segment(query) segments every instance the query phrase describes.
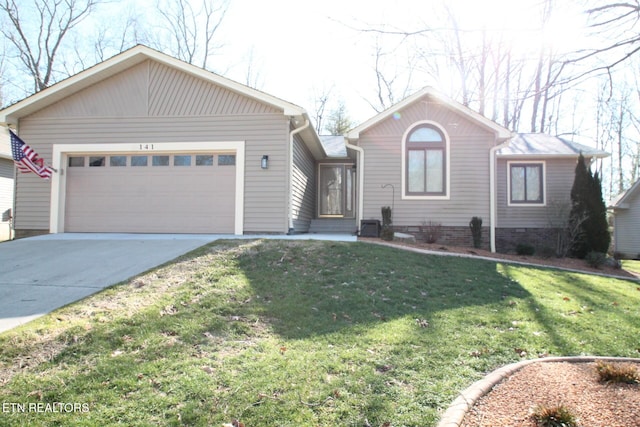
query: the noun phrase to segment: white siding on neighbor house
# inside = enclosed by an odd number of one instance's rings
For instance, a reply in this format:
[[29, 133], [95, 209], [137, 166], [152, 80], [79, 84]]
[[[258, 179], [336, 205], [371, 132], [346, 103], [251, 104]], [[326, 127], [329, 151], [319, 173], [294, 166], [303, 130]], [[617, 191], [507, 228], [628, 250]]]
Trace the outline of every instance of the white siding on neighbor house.
[[[53, 144], [105, 144], [131, 143], [245, 141], [245, 199], [244, 232], [262, 232], [283, 233], [287, 231], [287, 176], [289, 119], [274, 108], [192, 77], [151, 61], [147, 61], [79, 92], [51, 106], [20, 120], [19, 131], [21, 138], [34, 148], [45, 161], [51, 162]], [[30, 174], [18, 177], [16, 229], [49, 230], [50, 183]], [[261, 157], [269, 154], [269, 169], [263, 171], [260, 166]]]
[[[403, 110], [399, 111], [399, 116], [392, 117], [361, 133], [358, 145], [365, 150], [364, 189], [364, 202], [363, 219], [381, 219], [381, 206], [394, 206], [393, 220], [395, 226], [416, 226], [431, 221], [446, 226], [467, 226], [473, 216], [481, 216], [488, 225], [489, 215], [489, 151], [496, 138], [493, 134], [474, 124], [453, 111], [433, 102], [425, 103], [428, 98], [414, 103]], [[445, 129], [450, 139], [450, 192], [448, 200], [402, 200], [402, 138], [407, 129], [417, 122], [427, 120], [437, 123]], [[392, 184], [395, 189], [395, 199], [392, 201], [392, 187], [382, 188], [386, 184]]]
[[14, 179], [14, 164], [12, 160], [0, 158], [0, 241], [8, 239], [10, 236], [10, 222], [1, 220], [7, 210], [13, 209]]
[[298, 135], [294, 137], [292, 176], [293, 227], [295, 232], [308, 232], [310, 226], [311, 220], [315, 218], [316, 183], [315, 176], [315, 161], [310, 151], [300, 139]]
[[[578, 158], [561, 158], [539, 159], [527, 158], [518, 160], [514, 158], [498, 158], [497, 163], [497, 227], [504, 228], [545, 228], [562, 221], [562, 217], [569, 214], [571, 200], [570, 195], [575, 175], [575, 168]], [[546, 186], [544, 193], [545, 202], [544, 206], [536, 205], [508, 206], [508, 161], [515, 161], [525, 163], [543, 161]]]
[[636, 191], [626, 198], [625, 203], [625, 209], [615, 209], [615, 215], [614, 230], [615, 236], [614, 240], [615, 244], [615, 250], [621, 253], [625, 256], [640, 259], [640, 191]]

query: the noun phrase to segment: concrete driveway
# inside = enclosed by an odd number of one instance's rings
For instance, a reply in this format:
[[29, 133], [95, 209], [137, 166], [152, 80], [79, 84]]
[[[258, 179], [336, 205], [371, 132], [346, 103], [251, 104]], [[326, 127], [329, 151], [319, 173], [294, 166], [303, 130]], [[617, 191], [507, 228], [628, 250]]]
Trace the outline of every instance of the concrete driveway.
[[[230, 235], [197, 235], [99, 234], [90, 233], [86, 234], [52, 234], [0, 243], [0, 333], [30, 321], [63, 306], [83, 298], [119, 282], [123, 281], [184, 254], [203, 245], [221, 238], [238, 238]], [[335, 235], [299, 235], [295, 236], [238, 236], [242, 238], [276, 238], [356, 241], [355, 236]]]
[[13, 328], [77, 300], [171, 260], [220, 237], [211, 235], [133, 235], [111, 234], [53, 234], [0, 243], [0, 332]]

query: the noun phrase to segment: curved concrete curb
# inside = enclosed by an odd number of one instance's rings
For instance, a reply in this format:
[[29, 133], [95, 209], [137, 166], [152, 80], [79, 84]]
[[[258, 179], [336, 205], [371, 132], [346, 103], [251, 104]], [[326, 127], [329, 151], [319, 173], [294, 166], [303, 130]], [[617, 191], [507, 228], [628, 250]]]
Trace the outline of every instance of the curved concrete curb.
[[530, 364], [543, 362], [561, 362], [584, 363], [592, 362], [600, 360], [616, 362], [632, 362], [639, 363], [640, 359], [635, 358], [602, 357], [594, 356], [578, 356], [574, 357], [552, 357], [537, 359], [527, 360], [507, 365], [492, 372], [480, 380], [473, 384], [459, 395], [444, 413], [436, 427], [460, 427], [466, 414], [475, 404], [479, 399], [487, 394], [499, 383], [519, 370]]

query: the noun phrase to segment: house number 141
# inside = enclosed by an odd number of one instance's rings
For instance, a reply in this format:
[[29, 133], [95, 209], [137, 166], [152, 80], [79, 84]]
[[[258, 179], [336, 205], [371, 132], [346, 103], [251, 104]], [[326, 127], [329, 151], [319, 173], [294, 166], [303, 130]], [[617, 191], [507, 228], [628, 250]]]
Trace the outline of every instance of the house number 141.
[[140, 150], [152, 150], [154, 149], [154, 145], [152, 144], [140, 144], [139, 147]]

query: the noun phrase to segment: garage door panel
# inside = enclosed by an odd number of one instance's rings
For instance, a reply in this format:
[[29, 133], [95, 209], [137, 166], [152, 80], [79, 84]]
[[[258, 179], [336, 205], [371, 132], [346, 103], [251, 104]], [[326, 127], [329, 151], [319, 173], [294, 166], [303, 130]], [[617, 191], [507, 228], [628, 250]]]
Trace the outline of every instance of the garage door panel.
[[134, 232], [207, 233], [233, 233], [235, 222], [235, 166], [231, 165], [213, 166], [77, 167], [67, 168], [67, 182], [65, 212], [65, 230], [72, 232]]

